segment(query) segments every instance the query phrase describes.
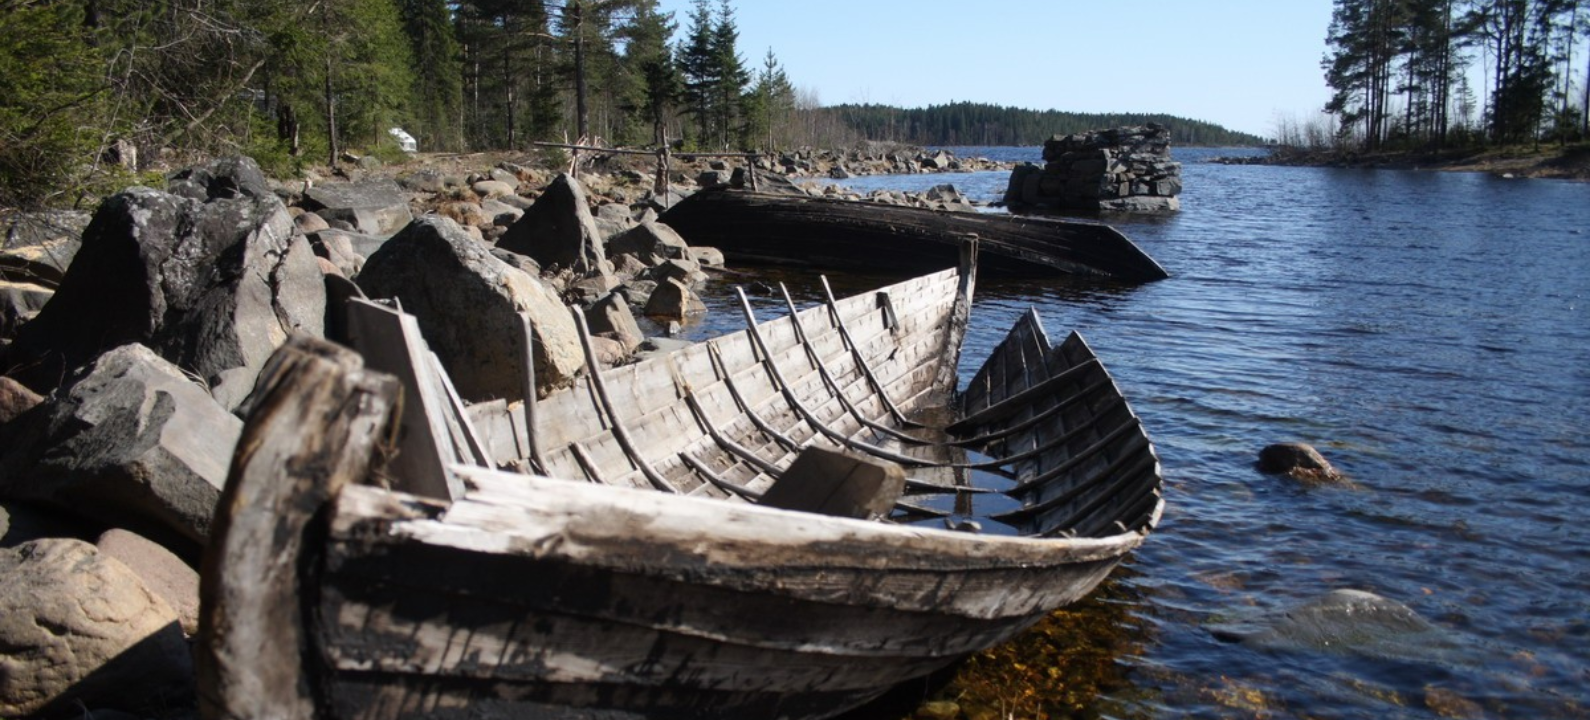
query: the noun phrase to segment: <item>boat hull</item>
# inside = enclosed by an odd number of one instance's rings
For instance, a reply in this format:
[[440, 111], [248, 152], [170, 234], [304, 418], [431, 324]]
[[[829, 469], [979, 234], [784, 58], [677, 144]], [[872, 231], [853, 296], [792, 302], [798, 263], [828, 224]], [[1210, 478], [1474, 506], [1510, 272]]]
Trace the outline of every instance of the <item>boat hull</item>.
[[714, 190], [698, 192], [671, 208], [659, 218], [695, 245], [714, 246], [737, 265], [787, 265], [876, 273], [920, 274], [955, 264], [960, 244], [975, 234], [981, 247], [979, 272], [986, 276], [1053, 277], [1068, 275], [1096, 276], [1134, 284], [1168, 278], [1166, 270], [1115, 228], [1103, 223], [1001, 214], [956, 212], [833, 199]]

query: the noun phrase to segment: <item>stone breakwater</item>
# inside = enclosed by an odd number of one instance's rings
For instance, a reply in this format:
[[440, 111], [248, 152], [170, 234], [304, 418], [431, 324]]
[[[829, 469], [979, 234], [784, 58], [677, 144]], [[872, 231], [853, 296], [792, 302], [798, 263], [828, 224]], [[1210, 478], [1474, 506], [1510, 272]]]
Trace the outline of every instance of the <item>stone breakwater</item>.
[[1004, 199], [1006, 205], [1016, 209], [1130, 212], [1157, 212], [1179, 210], [1180, 164], [1171, 160], [1169, 152], [1169, 129], [1159, 123], [1053, 137], [1044, 143], [1042, 167], [1028, 163], [1014, 168]]

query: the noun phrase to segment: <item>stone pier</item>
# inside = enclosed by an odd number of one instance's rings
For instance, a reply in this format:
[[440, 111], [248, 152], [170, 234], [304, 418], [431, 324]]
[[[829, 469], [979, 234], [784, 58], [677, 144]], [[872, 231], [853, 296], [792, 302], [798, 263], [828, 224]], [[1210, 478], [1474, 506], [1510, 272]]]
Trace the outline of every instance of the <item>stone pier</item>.
[[1169, 153], [1169, 128], [1151, 123], [1144, 126], [1127, 127], [1054, 137], [1044, 143], [1044, 165], [1023, 164], [1013, 170], [1005, 196], [1005, 204], [1013, 209], [1100, 212], [1158, 212], [1179, 210], [1180, 164], [1171, 160]]

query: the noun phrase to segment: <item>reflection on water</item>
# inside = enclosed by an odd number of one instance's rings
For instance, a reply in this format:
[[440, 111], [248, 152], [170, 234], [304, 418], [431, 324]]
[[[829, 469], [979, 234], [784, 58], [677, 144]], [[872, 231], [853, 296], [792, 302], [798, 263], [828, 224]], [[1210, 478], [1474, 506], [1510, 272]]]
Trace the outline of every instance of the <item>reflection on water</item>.
[[[1073, 712], [1075, 656], [1036, 650], [973, 664], [995, 674], [963, 681], [993, 685], [1004, 675], [1031, 679], [1009, 702], [1055, 718], [1102, 713], [1114, 717], [1590, 717], [1590, 537], [1576, 512], [1590, 482], [1590, 184], [1509, 180], [1471, 174], [1212, 165], [1178, 148], [1184, 167], [1183, 211], [1155, 222], [1111, 220], [1172, 273], [1172, 279], [1140, 287], [981, 280], [962, 365], [965, 381], [1019, 313], [1036, 306], [1052, 336], [1079, 329], [1110, 369], [1157, 443], [1169, 490], [1166, 518], [1104, 600], [1120, 616], [1103, 622], [1120, 633], [1104, 660], [1117, 674]], [[1449, 634], [1454, 646], [1387, 658], [1321, 651], [1263, 649], [1218, 640], [1209, 627], [1285, 609], [1338, 588], [1364, 589], [1406, 604]], [[1356, 488], [1308, 488], [1254, 471], [1257, 450], [1267, 443], [1291, 440], [1312, 442], [1351, 478]], [[854, 179], [847, 183], [915, 190], [948, 180], [977, 199], [994, 200], [1003, 190], [1003, 173]], [[688, 332], [709, 336], [739, 321], [724, 299], [708, 298], [713, 314]], [[841, 294], [892, 282], [891, 277], [835, 277]], [[820, 295], [809, 277], [790, 274], [791, 287], [804, 307]], [[762, 298], [766, 318], [781, 310], [782, 299]]]

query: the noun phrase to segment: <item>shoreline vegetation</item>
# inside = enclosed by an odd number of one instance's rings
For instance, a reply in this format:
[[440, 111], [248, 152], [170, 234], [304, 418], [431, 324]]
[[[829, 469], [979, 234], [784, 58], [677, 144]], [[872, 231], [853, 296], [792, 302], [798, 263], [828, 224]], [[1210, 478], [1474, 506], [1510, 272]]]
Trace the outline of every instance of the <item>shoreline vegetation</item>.
[[1434, 170], [1456, 172], [1480, 172], [1510, 178], [1560, 179], [1590, 181], [1590, 142], [1564, 145], [1480, 147], [1447, 148], [1432, 150], [1358, 150], [1312, 149], [1277, 145], [1268, 155], [1252, 157], [1225, 157], [1212, 159], [1217, 163], [1305, 167], [1374, 168], [1413, 170]]

